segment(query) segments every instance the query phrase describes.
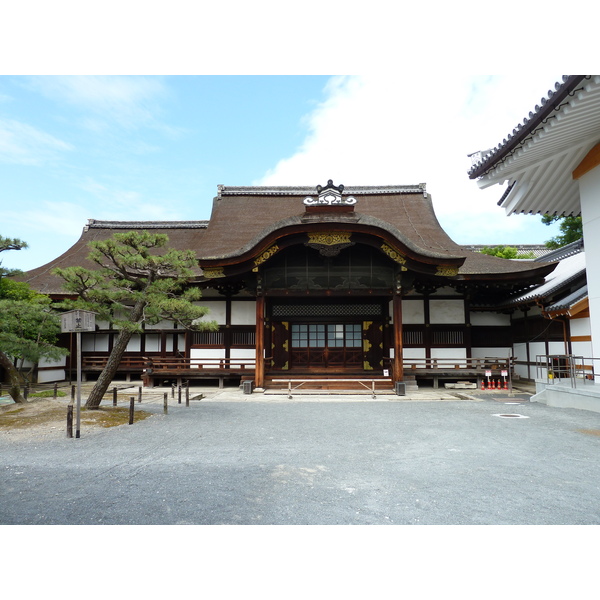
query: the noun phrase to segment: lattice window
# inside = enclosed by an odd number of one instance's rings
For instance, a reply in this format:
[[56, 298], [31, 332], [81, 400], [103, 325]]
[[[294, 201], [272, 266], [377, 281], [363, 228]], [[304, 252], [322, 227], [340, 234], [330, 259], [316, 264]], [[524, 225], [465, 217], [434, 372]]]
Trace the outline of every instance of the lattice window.
[[433, 330], [432, 333], [432, 344], [438, 346], [462, 346], [464, 343], [464, 332], [461, 330], [447, 330], [437, 331]]
[[224, 342], [224, 331], [206, 331], [204, 332], [194, 332], [192, 335], [192, 344], [200, 346], [223, 346]]
[[277, 305], [273, 306], [273, 317], [328, 317], [332, 316], [336, 317], [349, 316], [353, 317], [358, 316], [381, 316], [382, 312], [382, 307], [378, 304], [329, 304], [325, 305]]

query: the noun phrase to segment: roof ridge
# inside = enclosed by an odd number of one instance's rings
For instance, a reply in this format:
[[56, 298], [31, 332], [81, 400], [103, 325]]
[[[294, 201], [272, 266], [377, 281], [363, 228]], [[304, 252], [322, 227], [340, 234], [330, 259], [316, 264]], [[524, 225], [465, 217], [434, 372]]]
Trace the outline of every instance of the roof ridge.
[[91, 228], [104, 228], [121, 229], [144, 228], [153, 229], [164, 228], [174, 229], [183, 228], [187, 229], [200, 228], [207, 228], [209, 220], [171, 221], [122, 221], [104, 220], [88, 219], [88, 223], [84, 228], [85, 231]]
[[[298, 195], [317, 194], [317, 186], [232, 186], [218, 185], [218, 196], [229, 195]], [[344, 194], [352, 194], [361, 195], [377, 193], [426, 193], [426, 183], [419, 183], [421, 184], [378, 186], [344, 186]]]

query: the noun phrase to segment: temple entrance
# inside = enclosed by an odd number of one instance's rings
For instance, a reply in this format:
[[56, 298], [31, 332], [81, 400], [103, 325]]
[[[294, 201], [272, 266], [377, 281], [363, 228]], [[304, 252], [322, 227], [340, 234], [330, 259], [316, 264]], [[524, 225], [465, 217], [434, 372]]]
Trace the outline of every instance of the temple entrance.
[[362, 350], [362, 323], [335, 323], [331, 324], [313, 323], [291, 323], [291, 349], [290, 364], [291, 368], [321, 368], [344, 369], [361, 368], [363, 363]]
[[332, 319], [330, 322], [305, 320], [301, 321], [276, 321], [271, 324], [271, 369], [279, 370], [324, 371], [338, 372], [351, 371], [378, 371], [384, 368], [384, 324], [382, 320], [351, 320], [345, 321]]

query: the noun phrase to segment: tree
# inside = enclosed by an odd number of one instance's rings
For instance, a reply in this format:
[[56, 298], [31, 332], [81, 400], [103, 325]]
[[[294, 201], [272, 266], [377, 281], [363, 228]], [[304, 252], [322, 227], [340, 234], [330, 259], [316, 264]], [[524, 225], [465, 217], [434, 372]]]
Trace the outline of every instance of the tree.
[[[60, 329], [58, 315], [51, 307], [51, 301], [49, 297], [31, 290], [26, 283], [13, 281], [7, 277], [20, 272], [15, 270], [8, 270], [0, 267], [0, 364], [5, 370], [9, 385], [9, 392], [15, 403], [25, 403], [20, 386], [24, 379], [14, 363], [18, 361], [30, 361], [33, 368], [41, 358], [56, 360], [67, 354], [68, 350], [54, 346]], [[22, 240], [0, 237], [0, 252], [7, 250], [17, 250], [28, 247]]]
[[55, 346], [60, 329], [58, 314], [51, 307], [51, 299], [46, 296], [37, 294], [25, 300], [2, 299], [0, 303], [0, 363], [6, 370], [9, 381], [9, 392], [15, 402], [19, 403], [26, 402], [21, 394], [20, 387], [23, 379], [13, 361], [20, 361], [22, 367], [24, 361], [30, 362], [32, 366], [25, 379], [29, 377], [34, 367], [43, 358], [51, 360], [57, 360], [68, 354], [68, 350]]
[[545, 243], [546, 247], [550, 249], [556, 249], [583, 238], [582, 217], [565, 216], [563, 217], [547, 214], [542, 216], [542, 223], [548, 226], [556, 222], [560, 222], [559, 227], [561, 234], [549, 240]]
[[97, 264], [99, 268], [92, 270], [77, 266], [64, 269], [55, 269], [53, 273], [63, 278], [65, 290], [78, 295], [78, 300], [61, 303], [64, 308], [79, 308], [94, 311], [99, 319], [110, 321], [119, 331], [106, 365], [87, 399], [86, 408], [98, 408], [107, 389], [115, 375], [122, 357], [133, 334], [141, 331], [144, 323], [155, 324], [163, 320], [170, 320], [187, 329], [214, 330], [218, 329], [216, 322], [198, 321], [209, 312], [207, 308], [193, 304], [201, 298], [200, 290], [192, 285], [193, 269], [198, 264], [193, 251], [179, 251], [167, 248], [168, 240], [167, 235], [133, 231], [114, 234], [112, 238], [105, 241], [90, 242], [91, 251], [87, 258]]
[[532, 252], [524, 253], [519, 254], [517, 248], [509, 246], [499, 245], [501, 246], [488, 247], [484, 247], [480, 252], [487, 255], [496, 256], [501, 258], [510, 259], [529, 259], [536, 258]]
[[[28, 247], [27, 243], [19, 239], [15, 238], [6, 238], [0, 235], [0, 252], [8, 250], [19, 250], [24, 249]], [[2, 263], [0, 260], [0, 281], [3, 277], [12, 276], [22, 272], [19, 270], [8, 270], [1, 267]]]

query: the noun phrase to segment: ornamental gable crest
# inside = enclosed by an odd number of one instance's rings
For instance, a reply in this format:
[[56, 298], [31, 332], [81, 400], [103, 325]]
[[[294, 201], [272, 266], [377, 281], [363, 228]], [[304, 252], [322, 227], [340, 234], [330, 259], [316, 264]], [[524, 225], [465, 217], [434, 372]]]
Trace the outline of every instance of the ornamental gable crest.
[[316, 190], [319, 196], [316, 198], [308, 196], [304, 200], [304, 204], [308, 206], [325, 205], [352, 205], [356, 204], [356, 200], [353, 196], [342, 197], [342, 193], [344, 189], [344, 185], [335, 186], [330, 178], [325, 186], [317, 185]]

